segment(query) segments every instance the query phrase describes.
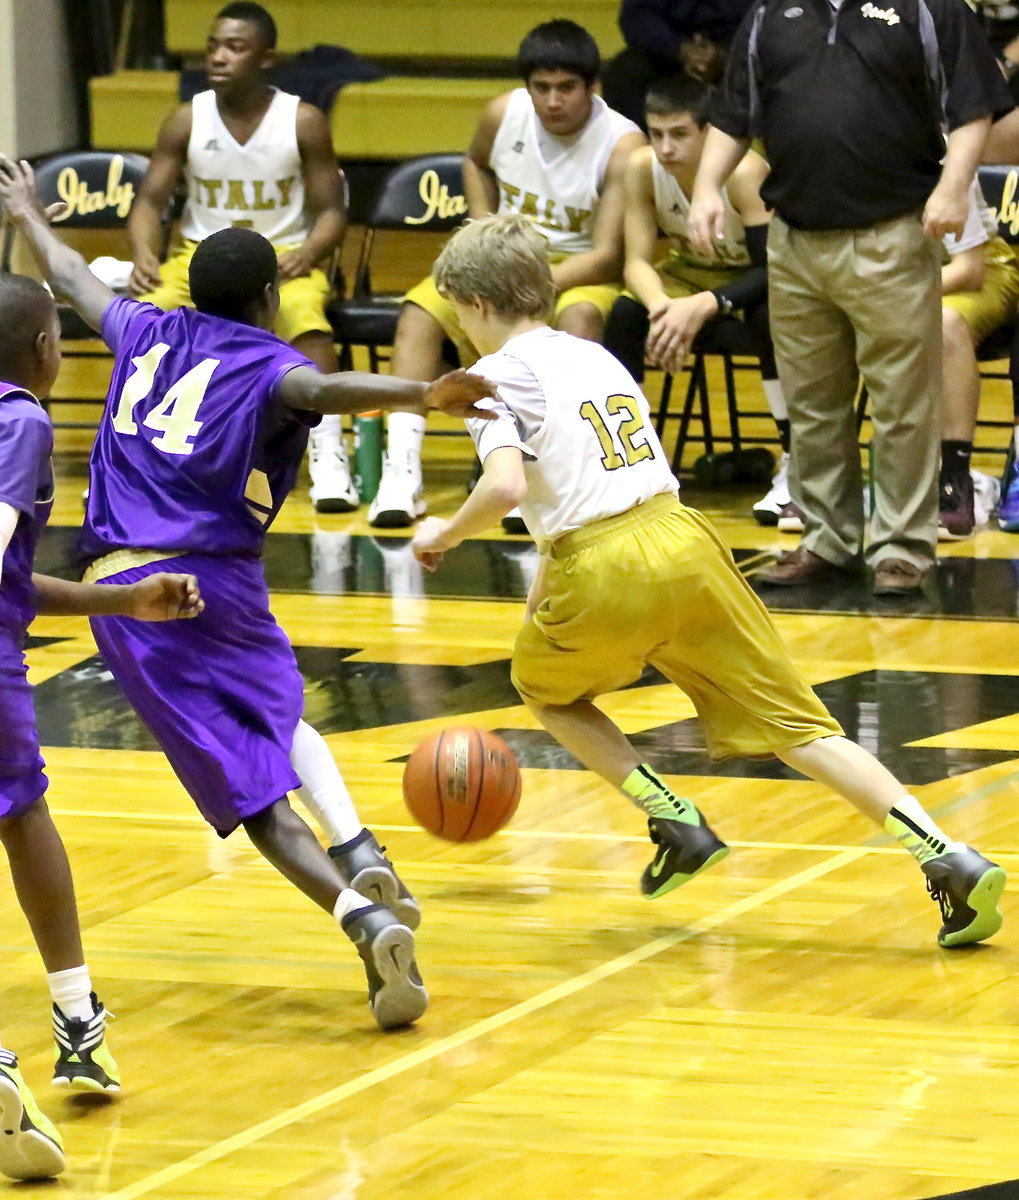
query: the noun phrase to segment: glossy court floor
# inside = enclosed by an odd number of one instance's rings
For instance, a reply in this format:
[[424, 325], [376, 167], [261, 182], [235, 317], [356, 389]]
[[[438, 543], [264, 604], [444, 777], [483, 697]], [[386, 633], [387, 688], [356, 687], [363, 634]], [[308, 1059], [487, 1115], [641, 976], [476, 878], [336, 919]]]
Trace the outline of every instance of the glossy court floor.
[[[241, 833], [224, 842], [210, 834], [105, 672], [81, 620], [40, 619], [29, 652], [55, 813], [76, 873], [89, 962], [104, 1001], [117, 1015], [110, 1036], [125, 1077], [122, 1097], [109, 1105], [66, 1098], [50, 1089], [48, 1004], [41, 967], [6, 881], [2, 894], [1, 1033], [66, 1138], [71, 1170], [37, 1192], [76, 1199], [253, 1200], [620, 1200], [655, 1195], [694, 1200], [916, 1200], [1019, 1177], [1019, 911], [1010, 885], [1004, 930], [987, 946], [952, 952], [937, 948], [938, 914], [914, 862], [845, 804], [773, 763], [708, 764], [687, 700], [652, 674], [604, 704], [673, 785], [698, 801], [735, 852], [707, 876], [655, 903], [642, 900], [636, 882], [650, 854], [639, 814], [556, 748], [515, 700], [506, 662], [535, 558], [527, 539], [479, 538], [453, 553], [441, 574], [423, 578], [400, 538], [372, 538], [363, 516], [315, 517], [303, 482], [269, 540], [267, 567], [275, 611], [294, 642], [307, 683], [307, 717], [327, 736], [366, 822], [379, 833], [424, 907], [418, 956], [433, 1002], [418, 1028], [384, 1036], [373, 1028], [358, 959], [337, 928], [262, 862]], [[973, 842], [1019, 876], [1019, 538], [990, 531], [949, 549], [920, 599], [874, 601], [864, 588], [768, 596], [797, 662], [848, 730], [898, 772], [953, 836]], [[511, 828], [468, 848], [440, 843], [414, 827], [400, 800], [401, 762], [423, 735], [454, 722], [497, 729], [523, 763], [524, 798]], [[59, 504], [41, 552], [40, 568], [65, 571], [79, 515], [88, 434], [58, 433]], [[794, 541], [746, 519], [754, 490], [687, 493], [717, 521], [748, 572]], [[429, 450], [430, 506], [440, 514], [458, 504], [467, 470], [464, 443], [439, 440]]]

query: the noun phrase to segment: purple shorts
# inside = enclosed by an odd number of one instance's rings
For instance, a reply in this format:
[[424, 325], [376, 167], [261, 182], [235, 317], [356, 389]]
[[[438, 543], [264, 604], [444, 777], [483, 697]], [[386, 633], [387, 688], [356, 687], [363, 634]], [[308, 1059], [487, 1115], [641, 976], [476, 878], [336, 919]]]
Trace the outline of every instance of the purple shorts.
[[27, 668], [20, 638], [0, 625], [0, 818], [21, 815], [44, 794], [49, 783], [43, 771], [44, 763], [39, 751], [38, 735], [30, 685], [27, 680]]
[[291, 645], [269, 610], [268, 593], [260, 560], [206, 555], [188, 555], [121, 572], [101, 582], [127, 584], [163, 570], [197, 575], [206, 610], [196, 619], [154, 623], [113, 616], [90, 619], [95, 640], [118, 685], [162, 748], [173, 769], [207, 821], [222, 836], [301, 785], [289, 759], [295, 729], [303, 711], [303, 683]]

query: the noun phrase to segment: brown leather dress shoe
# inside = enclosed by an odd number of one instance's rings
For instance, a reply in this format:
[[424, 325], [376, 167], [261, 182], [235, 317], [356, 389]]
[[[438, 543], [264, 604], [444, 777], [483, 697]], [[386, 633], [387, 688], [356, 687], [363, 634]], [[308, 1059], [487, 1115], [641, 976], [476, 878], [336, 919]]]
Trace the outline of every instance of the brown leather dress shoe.
[[928, 571], [904, 559], [890, 557], [882, 560], [874, 567], [873, 595], [901, 595], [921, 591]]
[[753, 581], [772, 586], [796, 586], [817, 581], [828, 581], [845, 576], [845, 571], [837, 565], [801, 547], [784, 555], [772, 565], [752, 575]]

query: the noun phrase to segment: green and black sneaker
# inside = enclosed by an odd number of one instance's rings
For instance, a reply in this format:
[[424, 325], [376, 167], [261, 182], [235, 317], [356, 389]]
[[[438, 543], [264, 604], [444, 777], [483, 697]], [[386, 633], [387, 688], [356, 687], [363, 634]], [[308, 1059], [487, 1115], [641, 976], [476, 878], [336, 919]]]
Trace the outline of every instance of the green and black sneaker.
[[11, 1051], [0, 1049], [0, 1173], [16, 1180], [30, 1180], [52, 1178], [64, 1171], [66, 1164], [62, 1140], [56, 1128], [39, 1108], [20, 1073], [16, 1056]]
[[991, 937], [1001, 928], [1003, 918], [997, 906], [1006, 884], [1005, 871], [968, 846], [921, 863], [927, 882], [927, 891], [939, 905], [943, 921], [938, 937], [939, 944], [944, 947], [953, 947], [979, 942]]
[[657, 898], [684, 884], [728, 855], [730, 849], [706, 824], [702, 815], [698, 813], [699, 823], [695, 824], [652, 817], [648, 822], [650, 839], [658, 848], [653, 860], [645, 869], [641, 878], [641, 892], [648, 898]]
[[108, 1013], [92, 992], [93, 1016], [87, 1020], [67, 1018], [55, 1003], [53, 1009], [53, 1026], [56, 1043], [56, 1059], [53, 1081], [54, 1086], [82, 1091], [116, 1093], [121, 1089], [118, 1068], [105, 1042], [105, 1023]]

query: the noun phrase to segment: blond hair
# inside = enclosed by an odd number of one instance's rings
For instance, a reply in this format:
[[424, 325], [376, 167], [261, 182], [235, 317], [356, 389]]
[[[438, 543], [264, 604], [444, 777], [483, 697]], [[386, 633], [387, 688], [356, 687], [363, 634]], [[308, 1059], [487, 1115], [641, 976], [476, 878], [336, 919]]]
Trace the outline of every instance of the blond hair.
[[469, 221], [450, 238], [435, 263], [432, 274], [440, 294], [462, 303], [469, 303], [474, 296], [488, 301], [500, 317], [528, 317], [543, 319], [549, 315], [556, 295], [548, 260], [548, 244], [530, 219], [517, 214], [501, 214]]

